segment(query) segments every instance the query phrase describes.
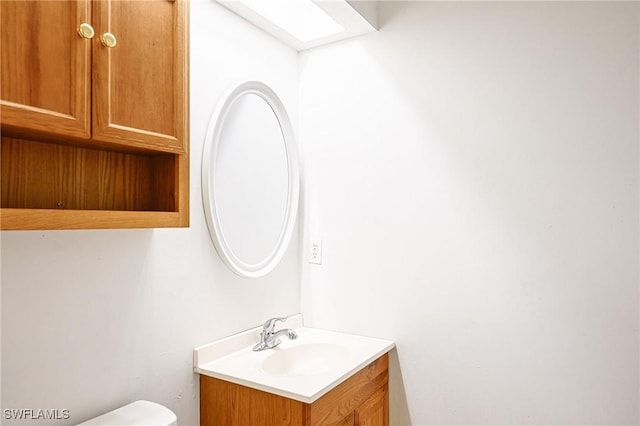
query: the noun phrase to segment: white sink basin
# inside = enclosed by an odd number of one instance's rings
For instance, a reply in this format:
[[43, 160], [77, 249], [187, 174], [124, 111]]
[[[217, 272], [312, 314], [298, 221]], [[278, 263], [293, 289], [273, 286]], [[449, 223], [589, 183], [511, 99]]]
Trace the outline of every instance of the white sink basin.
[[282, 349], [279, 347], [270, 350], [270, 354], [261, 362], [261, 370], [268, 374], [280, 376], [306, 376], [327, 373], [340, 367], [343, 359], [347, 358], [349, 354], [347, 348], [343, 346], [329, 343], [301, 343], [301, 344]]
[[280, 346], [255, 353], [252, 348], [259, 340], [261, 326], [194, 349], [194, 370], [198, 373], [272, 393], [307, 403], [313, 402], [355, 373], [394, 347], [394, 343], [386, 340], [303, 327], [301, 314], [288, 318], [287, 323], [279, 324], [279, 328], [290, 328], [296, 331], [299, 338], [292, 340], [282, 337]]

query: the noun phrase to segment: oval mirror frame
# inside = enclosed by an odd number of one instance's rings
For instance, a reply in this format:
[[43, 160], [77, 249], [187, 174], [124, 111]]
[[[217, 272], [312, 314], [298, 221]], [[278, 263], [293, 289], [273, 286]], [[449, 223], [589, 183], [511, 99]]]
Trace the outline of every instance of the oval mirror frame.
[[[284, 255], [294, 232], [298, 206], [300, 182], [297, 147], [292, 126], [284, 105], [274, 91], [266, 84], [256, 81], [247, 81], [228, 91], [222, 98], [211, 117], [205, 139], [203, 149], [201, 182], [204, 211], [207, 225], [211, 239], [218, 254], [226, 265], [235, 273], [243, 277], [257, 278], [266, 275], [276, 267]], [[288, 183], [285, 212], [275, 245], [261, 261], [250, 263], [238, 257], [226, 239], [217, 209], [215, 168], [222, 135], [228, 115], [238, 100], [247, 95], [257, 95], [271, 108], [281, 132], [286, 156]]]

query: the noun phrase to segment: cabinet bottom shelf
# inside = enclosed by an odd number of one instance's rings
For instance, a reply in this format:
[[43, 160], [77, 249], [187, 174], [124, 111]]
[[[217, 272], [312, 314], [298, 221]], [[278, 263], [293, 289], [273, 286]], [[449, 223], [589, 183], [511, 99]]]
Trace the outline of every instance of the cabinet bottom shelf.
[[35, 141], [3, 136], [1, 146], [1, 171], [0, 230], [54, 229], [146, 228], [165, 227], [188, 227], [188, 155], [184, 154], [118, 152], [71, 145]]
[[147, 228], [180, 227], [188, 226], [188, 221], [177, 212], [135, 211], [89, 210], [24, 209], [0, 208], [0, 229], [5, 230], [29, 230], [94, 229], [125, 228]]

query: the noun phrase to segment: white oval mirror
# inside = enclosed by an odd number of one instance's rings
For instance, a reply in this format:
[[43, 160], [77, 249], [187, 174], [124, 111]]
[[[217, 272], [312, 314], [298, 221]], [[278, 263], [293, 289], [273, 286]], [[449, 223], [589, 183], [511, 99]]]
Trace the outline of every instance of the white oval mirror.
[[204, 145], [202, 164], [202, 184], [203, 202], [208, 229], [216, 250], [226, 265], [237, 274], [246, 277], [257, 277], [265, 275], [275, 267], [284, 255], [293, 233], [298, 206], [299, 188], [298, 156], [292, 127], [284, 106], [273, 90], [264, 84], [252, 81], [243, 83], [226, 94], [212, 115]]

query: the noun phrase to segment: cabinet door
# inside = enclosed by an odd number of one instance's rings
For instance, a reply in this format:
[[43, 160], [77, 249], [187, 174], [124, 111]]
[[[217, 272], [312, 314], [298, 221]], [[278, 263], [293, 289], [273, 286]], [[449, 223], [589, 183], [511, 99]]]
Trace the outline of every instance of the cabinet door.
[[335, 426], [354, 426], [355, 424], [355, 413], [353, 412], [347, 416], [343, 419], [334, 425]]
[[90, 135], [90, 60], [91, 40], [81, 37], [77, 31], [81, 23], [91, 23], [90, 1], [13, 1], [1, 0], [0, 5], [1, 96], [0, 111], [3, 130], [11, 130], [18, 133], [53, 134], [87, 139]]
[[388, 426], [389, 422], [388, 417], [388, 386], [385, 386], [377, 391], [360, 406], [356, 411], [356, 426]]
[[[117, 0], [103, 1], [95, 0], [93, 9], [96, 34], [93, 55], [93, 123], [92, 138], [97, 141], [117, 143], [129, 146], [181, 153], [185, 152], [186, 95], [188, 88], [185, 80], [188, 75], [186, 33], [185, 27], [187, 7], [185, 0]], [[111, 33], [116, 46], [107, 47], [101, 42], [105, 33]]]

